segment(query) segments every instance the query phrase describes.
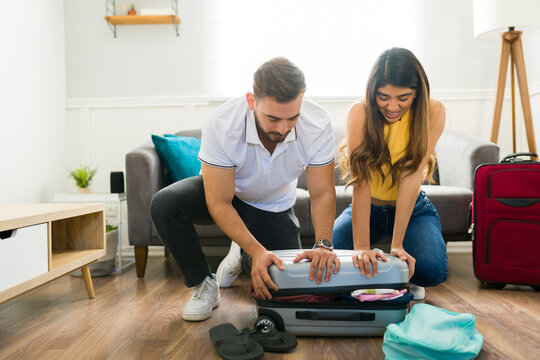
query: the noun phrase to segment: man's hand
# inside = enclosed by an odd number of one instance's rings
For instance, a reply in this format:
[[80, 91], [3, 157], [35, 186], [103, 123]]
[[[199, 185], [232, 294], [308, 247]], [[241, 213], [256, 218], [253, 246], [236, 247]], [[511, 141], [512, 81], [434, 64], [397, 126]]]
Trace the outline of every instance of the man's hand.
[[307, 259], [311, 261], [309, 277], [312, 281], [315, 277], [315, 272], [317, 272], [316, 284], [320, 284], [322, 282], [322, 278], [326, 268], [325, 282], [327, 282], [331, 279], [332, 271], [335, 275], [340, 269], [340, 261], [337, 255], [333, 252], [327, 249], [321, 248], [317, 248], [313, 250], [307, 250], [297, 255], [297, 257], [293, 261], [295, 264], [303, 259]]
[[268, 268], [273, 264], [277, 266], [279, 270], [283, 271], [284, 267], [282, 261], [272, 252], [265, 250], [255, 254], [252, 258], [252, 262], [251, 277], [253, 286], [256, 294], [263, 299], [271, 299], [272, 297], [268, 288], [278, 291], [278, 287], [276, 285], [271, 279], [268, 272]]
[[368, 279], [371, 277], [371, 264], [373, 268], [373, 276], [377, 276], [378, 272], [378, 258], [382, 259], [383, 261], [387, 261], [386, 255], [382, 252], [377, 250], [354, 250], [352, 258], [354, 266], [360, 270], [361, 275], [365, 275]]
[[414, 273], [415, 269], [415, 264], [416, 260], [401, 247], [392, 247], [391, 250], [390, 254], [400, 258], [402, 260], [407, 262], [409, 269], [409, 280], [411, 279]]

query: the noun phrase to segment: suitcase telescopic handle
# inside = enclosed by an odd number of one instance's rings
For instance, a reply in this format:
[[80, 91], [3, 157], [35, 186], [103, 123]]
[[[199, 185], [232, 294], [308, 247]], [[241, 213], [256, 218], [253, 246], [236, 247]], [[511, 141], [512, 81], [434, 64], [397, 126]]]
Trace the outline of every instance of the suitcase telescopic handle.
[[538, 154], [531, 152], [519, 152], [521, 153], [516, 153], [510, 154], [506, 156], [500, 161], [501, 163], [508, 162], [512, 162], [518, 160], [515, 158], [522, 156], [528, 156], [532, 159], [530, 160], [533, 161], [533, 158], [538, 158]]
[[313, 311], [296, 311], [296, 319], [309, 320], [316, 320], [339, 321], [375, 321], [375, 313], [359, 312], [335, 312]]

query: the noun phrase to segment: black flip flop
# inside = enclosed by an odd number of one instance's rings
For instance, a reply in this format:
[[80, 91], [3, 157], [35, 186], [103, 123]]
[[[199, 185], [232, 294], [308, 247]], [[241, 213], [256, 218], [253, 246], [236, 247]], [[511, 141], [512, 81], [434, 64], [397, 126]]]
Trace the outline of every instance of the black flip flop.
[[249, 333], [249, 338], [263, 346], [264, 351], [273, 352], [287, 352], [293, 349], [297, 346], [297, 341], [296, 336], [286, 331], [279, 331], [272, 326], [260, 325], [253, 329], [246, 328], [239, 333], [242, 334]]
[[233, 324], [225, 323], [212, 328], [209, 331], [210, 337], [220, 356], [224, 359], [229, 360], [250, 360], [261, 359], [264, 353], [263, 346], [251, 339], [250, 338], [250, 334], [246, 332], [239, 332]]

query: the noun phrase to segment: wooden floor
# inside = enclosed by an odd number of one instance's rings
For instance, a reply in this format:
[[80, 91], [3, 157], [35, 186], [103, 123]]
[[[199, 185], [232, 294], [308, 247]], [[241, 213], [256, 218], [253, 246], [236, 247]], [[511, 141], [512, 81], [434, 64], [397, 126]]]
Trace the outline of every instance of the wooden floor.
[[[208, 336], [208, 330], [215, 325], [231, 321], [238, 328], [253, 326], [256, 317], [256, 308], [249, 295], [248, 289], [249, 279], [244, 276], [237, 280], [232, 287], [221, 291], [221, 303], [208, 321], [196, 323], [184, 322], [181, 317], [183, 307], [190, 295], [173, 260], [158, 257], [150, 259], [144, 280], [137, 279], [133, 268], [121, 275], [93, 279], [97, 298], [89, 301], [82, 278], [65, 276], [0, 306], [0, 359], [215, 359], [219, 358]], [[534, 292], [528, 287], [510, 286], [503, 290], [484, 289], [472, 275], [471, 254], [449, 254], [450, 277], [446, 283], [427, 290], [426, 302], [455, 312], [472, 312], [477, 318], [477, 329], [486, 337], [479, 359], [540, 359], [540, 293]], [[298, 347], [290, 354], [265, 354], [264, 359], [383, 359], [382, 338], [299, 338]]]

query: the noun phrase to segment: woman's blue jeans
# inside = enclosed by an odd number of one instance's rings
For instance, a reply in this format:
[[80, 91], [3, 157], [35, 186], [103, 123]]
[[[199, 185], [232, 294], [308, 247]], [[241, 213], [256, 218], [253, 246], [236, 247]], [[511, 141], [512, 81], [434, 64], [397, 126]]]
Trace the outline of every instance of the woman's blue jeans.
[[[409, 221], [403, 243], [404, 250], [416, 259], [415, 272], [410, 281], [420, 286], [434, 286], [446, 281], [448, 274], [448, 262], [446, 248], [441, 232], [440, 218], [436, 210], [422, 190], [417, 199]], [[395, 217], [395, 206], [380, 206], [371, 204], [370, 228], [370, 245], [372, 246], [383, 239], [392, 236]], [[335, 220], [333, 234], [334, 249], [353, 249], [352, 224], [352, 204]]]

